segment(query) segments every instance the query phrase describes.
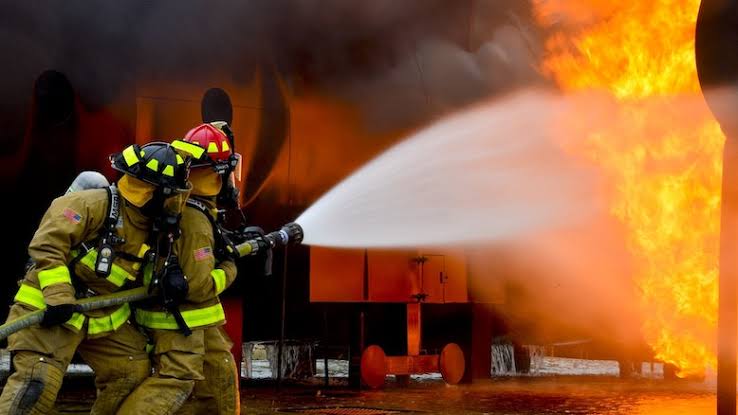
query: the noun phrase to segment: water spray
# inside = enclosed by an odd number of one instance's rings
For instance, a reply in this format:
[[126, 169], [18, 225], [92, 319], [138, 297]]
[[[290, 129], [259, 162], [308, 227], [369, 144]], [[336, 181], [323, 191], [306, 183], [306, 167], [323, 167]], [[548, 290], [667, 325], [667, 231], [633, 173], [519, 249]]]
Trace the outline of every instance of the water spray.
[[[543, 90], [532, 89], [519, 92], [452, 114], [413, 134], [368, 162], [326, 193], [296, 219], [305, 230], [305, 245], [344, 248], [386, 248], [445, 247], [492, 242], [583, 223], [603, 210], [598, 173], [587, 162], [583, 162], [565, 151], [563, 143], [578, 136], [573, 128], [581, 128], [579, 121], [571, 127], [561, 124], [574, 100]], [[581, 115], [587, 121], [592, 117]]]

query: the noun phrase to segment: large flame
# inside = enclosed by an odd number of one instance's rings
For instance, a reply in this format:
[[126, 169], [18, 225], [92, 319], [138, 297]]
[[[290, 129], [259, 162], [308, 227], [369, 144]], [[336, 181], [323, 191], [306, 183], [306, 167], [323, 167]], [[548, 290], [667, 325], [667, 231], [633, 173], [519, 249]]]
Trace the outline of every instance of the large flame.
[[721, 160], [724, 137], [701, 98], [694, 57], [694, 34], [700, 0], [537, 0], [536, 7], [539, 18], [553, 32], [546, 44], [547, 55], [541, 68], [565, 91], [599, 90], [607, 92], [617, 104], [608, 124], [589, 133], [582, 150], [601, 167], [612, 188], [611, 212], [624, 224], [629, 236], [628, 246], [638, 263], [636, 279], [645, 313], [643, 331], [657, 358], [678, 367], [680, 376], [701, 375], [716, 364], [717, 285]]

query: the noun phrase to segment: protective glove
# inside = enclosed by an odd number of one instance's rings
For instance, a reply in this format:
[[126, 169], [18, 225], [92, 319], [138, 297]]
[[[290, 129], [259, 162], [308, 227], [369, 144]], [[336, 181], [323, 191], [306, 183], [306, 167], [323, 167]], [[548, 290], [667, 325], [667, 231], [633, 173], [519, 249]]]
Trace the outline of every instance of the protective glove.
[[53, 327], [64, 323], [70, 319], [74, 312], [78, 311], [78, 306], [75, 304], [62, 304], [58, 305], [47, 305], [47, 307], [40, 325], [43, 327]]
[[163, 271], [163, 273], [160, 284], [161, 284], [161, 293], [165, 308], [166, 307], [175, 307], [185, 301], [189, 290], [189, 287], [187, 279], [180, 265], [176, 256], [171, 257], [167, 266]]

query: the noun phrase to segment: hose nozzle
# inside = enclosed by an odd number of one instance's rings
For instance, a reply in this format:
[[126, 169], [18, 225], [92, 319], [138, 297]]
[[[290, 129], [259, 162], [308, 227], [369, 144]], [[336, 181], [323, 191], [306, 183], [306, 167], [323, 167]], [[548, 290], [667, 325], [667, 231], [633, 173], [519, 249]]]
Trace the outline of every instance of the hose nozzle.
[[283, 226], [280, 231], [274, 232], [279, 234], [281, 238], [278, 246], [285, 246], [288, 244], [299, 244], [302, 242], [304, 234], [302, 227], [298, 223], [292, 222]]
[[298, 224], [293, 222], [285, 225], [279, 230], [272, 232], [261, 237], [254, 238], [237, 245], [238, 256], [240, 257], [259, 254], [259, 252], [270, 249], [284, 247], [290, 244], [301, 244], [304, 235], [302, 227]]

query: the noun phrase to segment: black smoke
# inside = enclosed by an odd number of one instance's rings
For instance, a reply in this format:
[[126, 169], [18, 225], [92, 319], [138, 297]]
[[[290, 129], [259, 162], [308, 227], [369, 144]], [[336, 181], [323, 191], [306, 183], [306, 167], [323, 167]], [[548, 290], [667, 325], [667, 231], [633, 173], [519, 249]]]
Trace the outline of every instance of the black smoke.
[[[0, 51], [6, 63], [0, 73], [2, 142], [22, 130], [33, 81], [44, 69], [55, 69], [67, 75], [86, 108], [92, 110], [105, 106], [133, 88], [138, 80], [172, 80], [207, 79], [216, 74], [247, 82], [262, 64], [274, 65], [291, 86], [346, 91], [347, 95], [366, 94], [368, 103], [398, 86], [421, 91], [422, 99], [433, 107], [454, 106], [532, 78], [537, 39], [532, 28], [529, 1], [468, 0], [464, 1], [427, 0], [399, 1], [388, 0], [360, 1], [326, 0], [174, 1], [146, 1], [142, 0], [89, 2], [88, 1], [3, 2], [0, 6]], [[415, 96], [398, 101], [408, 105]], [[10, 151], [12, 143], [1, 151]]]

